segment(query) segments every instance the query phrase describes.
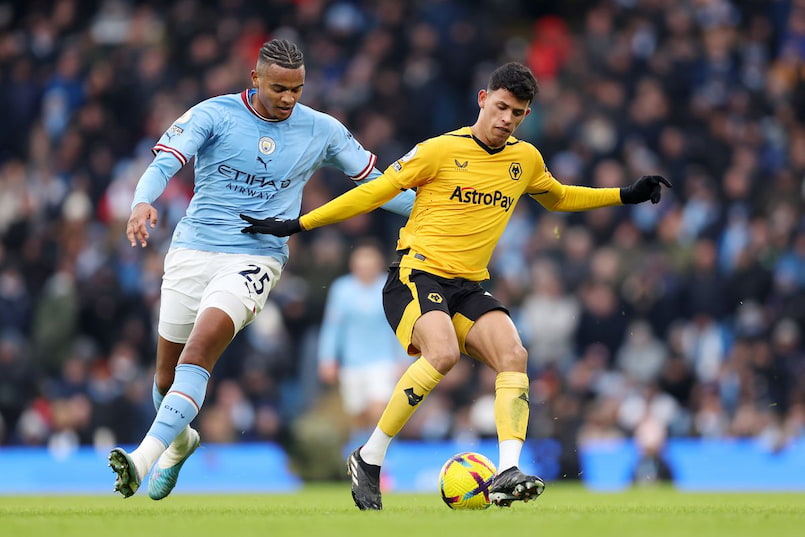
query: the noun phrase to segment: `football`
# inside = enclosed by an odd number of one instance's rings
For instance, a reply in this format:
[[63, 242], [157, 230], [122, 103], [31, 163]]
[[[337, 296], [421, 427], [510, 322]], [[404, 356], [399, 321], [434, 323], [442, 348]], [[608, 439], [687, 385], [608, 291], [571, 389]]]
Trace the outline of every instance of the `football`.
[[454, 456], [445, 462], [439, 474], [439, 488], [442, 499], [446, 505], [452, 509], [460, 510], [467, 509], [485, 509], [490, 506], [489, 489], [496, 474], [496, 467], [488, 458], [481, 454], [472, 452], [464, 452]]

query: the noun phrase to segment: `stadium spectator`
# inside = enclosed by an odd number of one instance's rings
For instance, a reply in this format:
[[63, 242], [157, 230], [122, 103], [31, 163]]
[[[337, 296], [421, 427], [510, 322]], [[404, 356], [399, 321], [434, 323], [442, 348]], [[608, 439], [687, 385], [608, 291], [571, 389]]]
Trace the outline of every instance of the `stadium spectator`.
[[520, 313], [522, 320], [518, 325], [521, 329], [529, 353], [530, 369], [537, 372], [550, 363], [558, 366], [561, 371], [566, 372], [571, 366], [574, 360], [574, 339], [577, 326], [580, 306], [577, 299], [571, 294], [566, 294], [558, 263], [546, 260], [532, 264], [533, 292], [525, 297]]

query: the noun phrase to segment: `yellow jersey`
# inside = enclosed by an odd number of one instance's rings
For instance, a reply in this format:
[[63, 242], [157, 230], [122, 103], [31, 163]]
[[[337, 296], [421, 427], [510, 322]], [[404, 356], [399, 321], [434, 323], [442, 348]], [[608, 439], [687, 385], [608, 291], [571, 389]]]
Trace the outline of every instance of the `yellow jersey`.
[[418, 143], [412, 150], [388, 167], [380, 177], [351, 190], [319, 208], [301, 217], [300, 222], [304, 230], [339, 221], [376, 208], [402, 190], [416, 188], [416, 198], [408, 221], [400, 231], [397, 250], [409, 250], [400, 261], [401, 267], [423, 270], [447, 278], [463, 278], [473, 281], [489, 279], [487, 265], [518, 201], [524, 195], [529, 195], [551, 211], [576, 211], [621, 204], [619, 188], [594, 188], [563, 185], [550, 174], [539, 151], [530, 143], [510, 137], [503, 147], [491, 149], [473, 135], [469, 126]]
[[[417, 188], [416, 199], [408, 223], [401, 229], [397, 249], [411, 249], [401, 261], [401, 266], [424, 270], [445, 277], [458, 277], [479, 281], [489, 278], [487, 266], [517, 202], [525, 194], [552, 205], [562, 186], [550, 174], [539, 151], [530, 143], [510, 137], [505, 146], [492, 150], [473, 136], [468, 126], [418, 144], [413, 150], [389, 167], [384, 173], [398, 188]], [[620, 204], [619, 191], [616, 201]]]

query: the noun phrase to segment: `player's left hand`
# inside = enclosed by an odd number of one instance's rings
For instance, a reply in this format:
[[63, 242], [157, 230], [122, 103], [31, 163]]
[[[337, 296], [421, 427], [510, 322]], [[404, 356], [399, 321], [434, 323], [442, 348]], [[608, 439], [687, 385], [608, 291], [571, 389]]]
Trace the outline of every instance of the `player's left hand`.
[[635, 204], [644, 202], [650, 200], [653, 204], [657, 204], [661, 198], [661, 185], [665, 185], [668, 188], [672, 188], [671, 183], [661, 175], [644, 175], [631, 185], [620, 188], [621, 201], [625, 204]]
[[280, 237], [290, 236], [303, 230], [298, 219], [283, 219], [272, 217], [262, 219], [258, 219], [244, 214], [240, 214], [240, 218], [251, 224], [240, 231], [243, 233], [253, 233], [268, 234]]

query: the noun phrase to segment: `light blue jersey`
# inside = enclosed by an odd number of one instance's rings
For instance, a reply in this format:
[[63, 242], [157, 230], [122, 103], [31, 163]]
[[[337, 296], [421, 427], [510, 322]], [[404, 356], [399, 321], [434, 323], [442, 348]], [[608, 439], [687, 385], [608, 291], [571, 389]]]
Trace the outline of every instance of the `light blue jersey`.
[[[299, 216], [303, 189], [313, 173], [323, 166], [333, 166], [357, 182], [377, 177], [380, 173], [375, 167], [376, 156], [366, 150], [337, 119], [297, 103], [289, 119], [275, 122], [259, 115], [250, 103], [256, 89], [238, 93], [210, 98], [191, 108], [171, 125], [153, 148], [156, 157], [138, 183], [131, 206], [144, 202], [152, 204], [164, 190], [169, 179], [194, 156], [195, 184], [194, 193], [185, 215], [177, 225], [172, 238], [172, 247], [183, 247], [207, 251], [273, 256], [285, 264], [288, 256], [287, 239], [265, 234], [245, 234], [240, 231], [247, 224], [238, 216], [242, 213], [257, 218], [274, 217], [292, 219]], [[406, 192], [385, 207], [401, 214], [409, 214], [414, 192]]]
[[386, 278], [384, 273], [368, 286], [352, 275], [341, 276], [334, 281], [329, 290], [322, 324], [319, 336], [319, 363], [329, 363], [337, 361], [342, 368], [359, 368], [368, 364], [389, 363], [408, 359], [386, 319], [382, 303], [382, 291]]

